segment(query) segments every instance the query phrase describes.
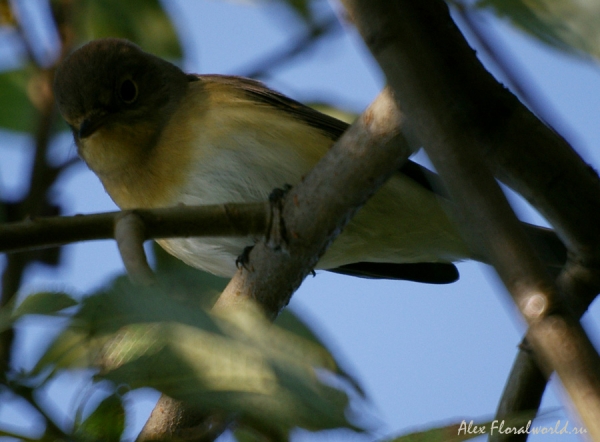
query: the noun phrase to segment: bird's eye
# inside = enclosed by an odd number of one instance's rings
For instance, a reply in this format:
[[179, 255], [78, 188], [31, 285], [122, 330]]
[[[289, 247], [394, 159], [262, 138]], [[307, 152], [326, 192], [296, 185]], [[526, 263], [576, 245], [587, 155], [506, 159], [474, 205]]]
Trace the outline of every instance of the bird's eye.
[[138, 89], [137, 85], [133, 80], [129, 79], [125, 79], [121, 84], [119, 90], [119, 94], [121, 99], [127, 104], [131, 104], [137, 99], [138, 95]]

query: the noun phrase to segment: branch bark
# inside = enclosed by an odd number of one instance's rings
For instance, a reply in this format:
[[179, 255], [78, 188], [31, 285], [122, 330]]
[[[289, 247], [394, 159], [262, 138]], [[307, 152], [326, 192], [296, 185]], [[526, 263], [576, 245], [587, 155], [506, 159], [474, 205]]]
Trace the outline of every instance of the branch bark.
[[[584, 313], [600, 290], [600, 273], [598, 267], [600, 248], [597, 229], [593, 227], [600, 221], [599, 217], [597, 197], [599, 191], [596, 173], [588, 166], [584, 164], [574, 152], [568, 148], [561, 138], [528, 115], [512, 132], [512, 140], [499, 140], [494, 149], [488, 152], [492, 166], [498, 176], [518, 191], [536, 193], [530, 200], [560, 230], [563, 224], [566, 230], [563, 235], [571, 249], [570, 259], [557, 281], [561, 293], [567, 296], [567, 302], [578, 318]], [[546, 378], [535, 364], [531, 352], [521, 350], [516, 358], [497, 412], [498, 419], [521, 411], [532, 404], [540, 402], [544, 389]], [[521, 169], [534, 168], [535, 173], [521, 177], [514, 165], [519, 163], [520, 157], [529, 163]], [[508, 435], [497, 440], [521, 441], [527, 439], [522, 435]], [[521, 347], [529, 348], [526, 339]], [[544, 177], [538, 181], [534, 180], [536, 175]], [[536, 144], [531, 142], [541, 133]], [[544, 148], [535, 150], [535, 145]], [[520, 109], [521, 114], [527, 113]]]
[[[459, 222], [466, 240], [472, 243], [482, 241], [489, 250], [492, 262], [530, 326], [528, 337], [544, 372], [556, 371], [593, 437], [600, 440], [600, 359], [579, 324], [567, 308], [527, 242], [513, 213], [489, 171], [483, 154], [495, 165], [494, 172], [508, 181], [546, 215], [577, 258], [577, 264], [596, 267], [598, 250], [597, 211], [588, 217], [590, 207], [600, 208], [600, 187], [597, 179], [563, 139], [547, 128], [484, 70], [452, 21], [445, 3], [441, 1], [414, 2], [403, 0], [392, 3], [383, 1], [343, 0], [367, 44], [382, 68], [406, 116], [407, 135], [413, 143], [423, 144], [441, 176], [445, 180], [452, 198], [463, 211]], [[576, 194], [579, 205], [572, 216], [572, 202]], [[519, 157], [510, 142], [517, 140]], [[566, 173], [571, 179], [566, 182], [561, 178]], [[564, 185], [557, 189], [556, 179]], [[551, 192], [555, 199], [547, 198]]]
[[[37, 91], [40, 111], [34, 133], [35, 148], [31, 168], [31, 175], [27, 194], [24, 198], [14, 205], [15, 212], [20, 214], [39, 215], [55, 209], [48, 200], [47, 195], [48, 190], [55, 180], [59, 171], [48, 163], [46, 156], [56, 114], [54, 107], [54, 101], [51, 91], [53, 69], [45, 69], [41, 66], [37, 65], [39, 80]], [[35, 254], [7, 256], [7, 264], [2, 276], [2, 283], [0, 299], [0, 308], [8, 305], [16, 294], [27, 266], [44, 255]], [[10, 365], [12, 344], [14, 337], [14, 332], [12, 328], [0, 333], [0, 372], [6, 373]], [[19, 36], [26, 49], [31, 62], [36, 63], [31, 45], [23, 29], [23, 17], [19, 17], [16, 23]], [[59, 257], [55, 255], [54, 260]]]
[[115, 238], [114, 228], [119, 219], [129, 214], [135, 214], [144, 225], [146, 239], [197, 236], [235, 236], [262, 235], [267, 229], [270, 213], [268, 203], [252, 203], [248, 204], [230, 204], [206, 206], [181, 206], [157, 209], [142, 209], [86, 215], [78, 215], [66, 217], [39, 217], [16, 223], [0, 224], [0, 252], [12, 252], [51, 247], [82, 241]]
[[271, 318], [275, 318], [301, 283], [305, 276], [311, 272], [320, 257], [354, 214], [391, 174], [397, 170], [411, 153], [408, 144], [400, 131], [402, 117], [394, 102], [391, 92], [387, 87], [363, 114], [344, 134], [308, 175], [304, 181], [290, 190], [281, 203], [281, 221], [275, 219], [269, 241], [255, 246], [249, 256], [249, 263], [238, 271], [216, 303], [214, 309], [228, 308], [248, 298], [256, 300]]
[[[346, 132], [306, 177], [304, 181], [290, 190], [281, 201], [275, 203], [275, 211], [281, 211], [281, 218], [274, 216], [268, 240], [255, 246], [249, 256], [249, 262], [239, 270], [215, 304], [212, 311], [234, 308], [237, 304], [253, 299], [259, 302], [269, 316], [274, 319], [289, 300], [306, 275], [310, 273], [320, 257], [354, 214], [389, 176], [401, 166], [411, 153], [407, 143], [400, 131], [402, 117], [395, 105], [390, 90], [386, 88], [373, 103]], [[151, 440], [147, 431], [143, 430], [137, 441], [158, 440], [184, 428], [169, 424], [186, 408], [185, 404], [164, 400], [171, 408], [162, 407], [162, 413], [153, 413], [144, 428], [163, 428], [172, 433], [154, 434]], [[191, 419], [196, 425], [202, 419]]]

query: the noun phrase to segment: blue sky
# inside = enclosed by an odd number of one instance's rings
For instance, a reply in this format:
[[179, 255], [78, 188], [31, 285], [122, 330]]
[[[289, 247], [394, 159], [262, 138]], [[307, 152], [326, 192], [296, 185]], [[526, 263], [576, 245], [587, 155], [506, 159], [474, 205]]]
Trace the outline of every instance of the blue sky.
[[[364, 386], [372, 402], [378, 436], [463, 419], [487, 418], [493, 415], [525, 326], [491, 269], [481, 263], [460, 263], [461, 281], [444, 287], [394, 281], [369, 281], [321, 272], [307, 279], [295, 295], [290, 306], [311, 322]], [[243, 74], [258, 59], [285, 45], [290, 38], [302, 32], [301, 24], [280, 5], [269, 3], [231, 2], [203, 0], [164, 1], [179, 27], [186, 54], [184, 68], [192, 73]], [[487, 24], [514, 58], [514, 64], [547, 107], [551, 122], [592, 166], [600, 166], [600, 76], [597, 64], [557, 52], [533, 40], [496, 19]], [[307, 54], [279, 69], [266, 82], [274, 88], [301, 101], [327, 100], [356, 113], [365, 108], [380, 90], [385, 80], [358, 36], [351, 28], [324, 40]], [[36, 265], [28, 271], [22, 293], [51, 288], [85, 294], [123, 270], [114, 242], [104, 241], [68, 246], [64, 266], [56, 273]], [[94, 175], [82, 164], [63, 177], [52, 193], [63, 202], [67, 214], [116, 210]], [[0, 140], [0, 192], [16, 192], [26, 170], [27, 139], [2, 132]], [[43, 324], [23, 321], [21, 339], [26, 349], [17, 354], [16, 364], [31, 366], [30, 349], [52, 338]], [[583, 321], [597, 347], [599, 338], [597, 322], [600, 312], [594, 305]], [[552, 382], [542, 408], [556, 408], [563, 394], [557, 382]], [[71, 395], [64, 392], [73, 379], [57, 383], [53, 390], [67, 409], [73, 406]], [[348, 435], [297, 433], [296, 440], [348, 440]], [[67, 135], [56, 142], [55, 155], [65, 158], [74, 149]], [[145, 395], [136, 414], [137, 430], [153, 406]], [[520, 216], [527, 221], [542, 222], [515, 198]], [[557, 419], [575, 422], [561, 410], [548, 421], [553, 426]], [[318, 2], [318, 10], [327, 11], [327, 2]], [[0, 422], [13, 418], [0, 411]], [[579, 440], [565, 435], [560, 441]], [[35, 336], [36, 344], [26, 341]], [[533, 441], [546, 439], [538, 435]], [[418, 158], [427, 161], [421, 153]]]

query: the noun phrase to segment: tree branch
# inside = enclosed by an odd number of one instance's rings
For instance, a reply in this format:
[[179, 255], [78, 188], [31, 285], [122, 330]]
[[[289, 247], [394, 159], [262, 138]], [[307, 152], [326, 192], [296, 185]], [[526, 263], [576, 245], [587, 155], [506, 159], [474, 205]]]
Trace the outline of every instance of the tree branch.
[[[567, 303], [574, 311], [576, 317], [580, 317], [587, 309], [600, 289], [600, 275], [598, 264], [600, 249], [596, 232], [591, 225], [598, 222], [598, 203], [590, 203], [590, 195], [598, 193], [598, 181], [595, 172], [581, 161], [575, 153], [566, 148], [562, 138], [528, 116], [521, 123], [523, 127], [515, 127], [509, 140], [498, 140], [498, 145], [489, 152], [492, 167], [500, 178], [517, 190], [531, 186], [530, 192], [542, 197], [543, 201], [529, 200], [550, 218], [554, 225], [569, 224], [572, 233], [568, 233], [571, 246], [575, 253], [570, 253], [570, 260], [557, 281], [561, 293], [568, 296]], [[515, 361], [506, 385], [497, 413], [499, 419], [525, 410], [533, 404], [540, 404], [547, 379], [535, 364], [531, 351], [520, 350]], [[545, 113], [537, 100], [520, 87], [508, 62], [492, 47], [488, 45], [486, 49], [512, 80], [519, 93], [526, 98], [534, 111], [543, 117]], [[519, 158], [528, 161], [526, 168], [534, 168], [535, 175], [519, 177], [520, 171], [511, 166], [519, 163]], [[526, 435], [498, 435], [496, 440], [509, 440], [514, 442], [526, 440]], [[462, 16], [476, 32], [477, 26], [467, 13]], [[536, 143], [530, 144], [538, 132], [543, 134]], [[587, 218], [584, 226], [578, 226], [578, 219]], [[525, 339], [520, 348], [530, 348]], [[536, 182], [535, 174], [546, 177]], [[553, 212], [561, 212], [558, 220]], [[570, 195], [566, 195], [566, 188], [571, 188]], [[485, 37], [479, 36], [485, 45]], [[572, 205], [577, 207], [571, 212]]]
[[136, 442], [157, 441], [163, 440], [166, 441], [176, 440], [185, 441], [211, 441], [217, 438], [225, 430], [231, 421], [217, 415], [207, 418], [206, 414], [189, 407], [180, 401], [175, 400], [165, 395], [161, 395], [160, 399], [153, 410], [151, 415], [136, 440]]
[[[481, 156], [484, 152], [501, 164], [493, 170], [506, 172], [506, 176], [556, 224], [571, 250], [579, 253], [585, 264], [595, 264], [597, 250], [589, 251], [589, 243], [598, 244], [597, 217], [600, 211], [587, 218], [591, 206], [600, 208], [600, 194], [597, 177], [591, 175], [579, 158], [559, 136], [550, 131], [509, 93], [498, 85], [479, 63], [450, 18], [446, 5], [441, 1], [414, 2], [403, 0], [392, 3], [382, 1], [344, 0], [345, 4], [370, 49], [384, 71], [397, 99], [407, 116], [407, 134], [414, 143], [423, 143], [437, 170], [446, 182], [450, 194], [462, 211], [460, 222], [465, 239], [472, 244], [480, 240], [489, 249], [492, 262], [530, 326], [528, 337], [544, 372], [556, 371], [593, 437], [600, 438], [600, 359], [579, 324], [563, 305], [555, 289], [526, 239], [514, 215]], [[568, 168], [573, 180], [556, 190], [547, 173], [536, 174], [541, 166], [527, 163], [542, 151], [531, 146], [544, 146], [543, 153], [547, 156], [548, 144], [552, 146], [551, 159], [564, 158], [552, 166], [552, 170]], [[528, 141], [527, 150], [520, 141], [520, 150], [536, 151], [524, 163], [515, 156], [509, 161], [498, 161], [509, 141], [519, 137]], [[575, 226], [570, 204], [564, 198], [581, 190], [578, 202], [588, 202], [585, 212], [577, 213], [586, 219]], [[556, 193], [562, 204], [549, 200], [542, 190]], [[551, 160], [546, 157], [543, 166]]]
[[460, 17], [462, 24], [461, 28], [467, 28], [475, 39], [478, 52], [482, 51], [486, 53], [502, 74], [503, 80], [514, 93], [523, 100], [526, 105], [545, 123], [550, 124], [552, 119], [545, 109], [549, 106], [533, 88], [530, 82], [525, 81], [522, 73], [516, 64], [516, 60], [500, 44], [499, 39], [494, 37], [487, 22], [482, 16], [481, 11], [458, 2], [453, 2], [457, 15]]
[[114, 235], [124, 264], [130, 279], [135, 285], [147, 286], [155, 284], [156, 280], [154, 273], [148, 263], [144, 249], [143, 244], [146, 238], [146, 229], [143, 221], [139, 216], [132, 212], [127, 212], [122, 216], [117, 218], [114, 228]]
[[[501, 397], [496, 413], [495, 418], [499, 420], [507, 419], [521, 412], [538, 410], [541, 403], [542, 398], [547, 382], [547, 377], [540, 369], [526, 339], [521, 344]], [[495, 442], [510, 442], [526, 441], [528, 434], [498, 434], [490, 435], [489, 440]]]
[[[250, 253], [247, 265], [241, 268], [218, 299], [213, 308], [215, 312], [231, 308], [249, 299], [256, 299], [273, 320], [288, 302], [293, 292], [300, 284], [306, 275], [310, 273], [320, 257], [356, 211], [411, 154], [407, 143], [400, 131], [402, 118], [393, 101], [390, 90], [386, 88], [374, 102], [346, 132], [306, 177], [304, 181], [290, 190], [281, 201], [274, 203], [274, 212], [281, 212], [281, 217], [273, 216], [272, 229], [267, 242], [257, 244]], [[170, 425], [188, 406], [165, 399], [160, 413], [153, 413], [144, 428], [166, 428], [169, 433], [155, 434], [156, 440], [182, 430], [185, 426]], [[148, 432], [143, 431], [137, 442], [149, 441]], [[190, 421], [197, 424], [206, 417], [198, 416]]]
[[216, 303], [214, 309], [228, 308], [248, 298], [257, 300], [271, 318], [275, 318], [282, 308], [286, 306], [293, 292], [298, 288], [305, 276], [311, 272], [320, 257], [354, 214], [366, 201], [407, 158], [411, 152], [400, 130], [402, 118], [394, 103], [390, 89], [386, 88], [311, 171], [303, 182], [292, 188], [281, 203], [282, 220], [275, 220], [269, 242], [256, 244], [249, 256], [249, 263], [238, 271]]
[[[519, 351], [515, 360], [504, 389], [495, 417], [500, 420], [517, 414], [524, 411], [538, 409], [541, 402], [547, 381], [547, 376], [541, 371], [536, 362], [526, 337], [519, 347]], [[597, 280], [598, 274], [582, 266], [575, 264], [571, 261], [566, 266], [558, 277], [557, 282], [560, 293], [571, 294], [567, 302], [572, 309], [575, 317], [580, 318], [587, 309], [595, 297], [595, 288], [599, 285]], [[527, 439], [527, 434], [497, 434], [489, 440], [496, 442], [520, 442]]]
[[[35, 148], [31, 168], [31, 173], [28, 192], [24, 198], [14, 205], [15, 211], [22, 215], [40, 215], [53, 209], [47, 198], [47, 190], [56, 178], [55, 172], [47, 161], [46, 156], [52, 127], [55, 117], [54, 101], [51, 91], [51, 86], [52, 71], [38, 66], [39, 80], [37, 86], [40, 112], [36, 122], [34, 136]], [[39, 254], [7, 256], [7, 264], [2, 276], [2, 288], [0, 298], [0, 307], [4, 307], [10, 303], [20, 286], [23, 274], [29, 263], [40, 258]], [[0, 370], [5, 373], [10, 364], [12, 343], [14, 338], [14, 332], [12, 328], [0, 333]], [[23, 29], [22, 16], [15, 22], [20, 37], [32, 62], [36, 62], [32, 46]]]
[[119, 219], [129, 214], [135, 214], [144, 225], [146, 239], [197, 236], [235, 236], [262, 235], [267, 230], [270, 214], [268, 203], [250, 203], [197, 206], [180, 206], [156, 209], [142, 209], [86, 215], [79, 215], [64, 217], [39, 217], [16, 223], [0, 224], [0, 252], [12, 252], [58, 246], [81, 241], [115, 238], [114, 228]]
[[269, 72], [289, 62], [299, 55], [304, 53], [314, 45], [323, 36], [336, 30], [342, 30], [338, 19], [334, 14], [321, 22], [317, 23], [310, 23], [307, 31], [302, 36], [298, 36], [290, 40], [292, 42], [287, 44], [282, 48], [265, 57], [261, 60], [253, 63], [253, 67], [238, 69], [242, 76], [252, 78], [258, 78], [267, 76]]

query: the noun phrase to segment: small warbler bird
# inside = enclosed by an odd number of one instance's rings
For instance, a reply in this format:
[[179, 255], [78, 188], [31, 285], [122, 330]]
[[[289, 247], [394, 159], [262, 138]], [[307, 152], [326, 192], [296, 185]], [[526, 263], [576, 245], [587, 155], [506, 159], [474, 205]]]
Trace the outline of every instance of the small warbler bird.
[[[54, 90], [59, 110], [71, 128], [80, 156], [96, 174], [115, 203], [122, 209], [167, 207], [181, 204], [192, 205], [265, 201], [274, 188], [298, 183], [347, 128], [347, 124], [303, 105], [253, 80], [231, 76], [186, 74], [169, 62], [142, 51], [138, 46], [122, 39], [100, 39], [87, 44], [68, 56], [57, 69]], [[409, 161], [360, 210], [320, 260], [317, 267], [358, 276], [403, 279], [434, 283], [447, 283], [458, 279], [458, 274], [452, 262], [465, 259], [486, 260], [481, 251], [476, 254], [467, 247], [445, 213], [443, 205], [450, 203], [434, 193], [428, 179], [437, 179], [434, 174]], [[236, 259], [246, 247], [253, 244], [254, 238], [200, 237], [163, 239], [157, 241], [167, 251], [190, 265], [221, 276], [231, 277], [236, 272]], [[553, 255], [551, 261], [564, 260], [562, 246], [551, 231], [527, 225], [530, 236]]]

